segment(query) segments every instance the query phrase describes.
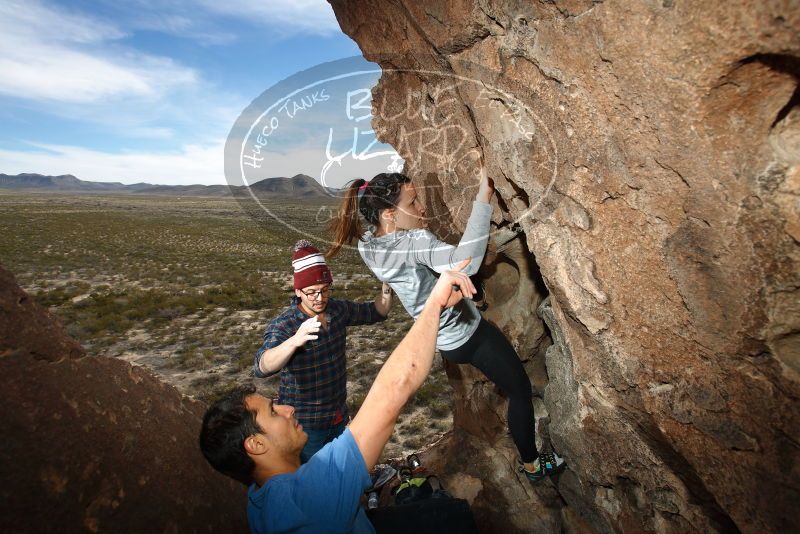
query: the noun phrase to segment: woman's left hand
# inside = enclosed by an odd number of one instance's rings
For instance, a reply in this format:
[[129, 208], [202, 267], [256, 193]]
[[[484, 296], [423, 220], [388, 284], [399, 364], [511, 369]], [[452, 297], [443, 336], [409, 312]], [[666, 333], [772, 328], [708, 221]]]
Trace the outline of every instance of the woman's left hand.
[[492, 179], [488, 175], [486, 171], [485, 167], [482, 167], [480, 172], [481, 174], [481, 178], [478, 192], [476, 196], [476, 200], [486, 203], [489, 203], [492, 195], [494, 191], [494, 184]]
[[384, 316], [387, 316], [391, 307], [392, 302], [392, 298], [393, 292], [391, 288], [386, 282], [382, 284], [381, 292], [375, 300], [375, 305], [379, 313]]

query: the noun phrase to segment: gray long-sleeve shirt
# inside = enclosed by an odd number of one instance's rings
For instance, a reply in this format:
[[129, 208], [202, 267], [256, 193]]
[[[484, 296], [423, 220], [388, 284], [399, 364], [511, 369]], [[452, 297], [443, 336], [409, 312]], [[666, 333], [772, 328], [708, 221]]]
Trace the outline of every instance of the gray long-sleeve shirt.
[[[491, 204], [475, 201], [463, 235], [457, 248], [439, 240], [427, 229], [404, 230], [377, 237], [370, 231], [366, 232], [357, 245], [362, 258], [378, 279], [390, 285], [409, 314], [416, 319], [420, 315], [426, 301], [437, 281], [436, 274], [452, 269], [457, 263], [471, 256], [472, 260], [464, 271], [469, 275], [476, 274], [481, 264], [487, 247], [492, 209]], [[440, 327], [437, 339], [437, 348], [441, 350], [454, 350], [467, 341], [479, 325], [480, 315], [473, 302], [465, 299], [455, 306], [444, 310], [440, 318]]]

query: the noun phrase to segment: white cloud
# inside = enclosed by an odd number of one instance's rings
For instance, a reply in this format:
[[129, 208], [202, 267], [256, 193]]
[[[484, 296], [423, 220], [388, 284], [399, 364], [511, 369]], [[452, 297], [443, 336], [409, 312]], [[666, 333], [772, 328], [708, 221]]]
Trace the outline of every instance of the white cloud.
[[236, 18], [265, 27], [280, 35], [303, 33], [327, 36], [341, 31], [335, 17], [331, 6], [324, 0], [265, 0], [261, 1], [241, 0], [228, 0], [221, 2], [217, 0], [198, 0], [198, 3], [211, 12]]
[[[184, 145], [180, 150], [160, 153], [148, 152], [133, 152], [113, 153], [72, 146], [31, 143], [35, 149], [30, 151], [0, 149], [1, 172], [7, 174], [34, 173], [49, 175], [71, 174], [83, 180], [106, 182], [138, 183], [143, 182], [169, 185], [210, 184], [225, 184], [224, 165], [224, 141], [201, 145]], [[249, 183], [268, 177], [285, 176], [289, 177], [300, 173], [310, 175], [319, 181], [322, 168], [327, 161], [323, 147], [299, 147], [283, 153], [267, 152], [262, 168], [256, 174], [248, 176]], [[333, 165], [328, 172], [325, 183], [328, 187], [340, 187], [357, 176], [368, 178], [380, 172], [385, 172], [390, 159], [386, 157], [358, 161], [350, 157], [343, 159], [342, 165]], [[245, 183], [240, 179], [235, 179], [231, 183], [236, 186]]]
[[[23, 117], [30, 110], [82, 124], [101, 125], [102, 131], [111, 134], [104, 147], [113, 142], [111, 137], [159, 140], [156, 151], [145, 148], [129, 151], [30, 142], [31, 150], [0, 150], [0, 173], [73, 174], [84, 180], [184, 184], [225, 184], [222, 140], [249, 99], [224, 85], [227, 80], [210, 79], [172, 59], [136, 51], [128, 38], [142, 30], [181, 35], [207, 46], [235, 39], [244, 24], [273, 40], [295, 34], [329, 35], [340, 31], [330, 6], [325, 0], [262, 0], [250, 3], [240, 0], [131, 0], [130, 4], [99, 0], [105, 6], [92, 12], [111, 13], [115, 20], [84, 14], [54, 4], [52, 0], [0, 0], [0, 104]], [[299, 173], [319, 176], [319, 149], [299, 147], [270, 161], [271, 176], [290, 176]], [[354, 169], [331, 169], [329, 186], [353, 177]], [[82, 142], [77, 135], [66, 142], [76, 146]], [[358, 173], [367, 176], [374, 174], [371, 168]]]
[[7, 0], [0, 4], [0, 23], [5, 36], [44, 35], [52, 42], [93, 43], [123, 38], [126, 34], [115, 26], [83, 14], [73, 13], [54, 6], [47, 6], [36, 0], [30, 0], [22, 2], [15, 0]]
[[152, 56], [113, 47], [113, 41], [125, 36], [124, 32], [111, 24], [88, 16], [75, 14], [34, 1], [19, 2], [11, 1], [0, 3], [0, 71], [0, 93], [18, 98], [56, 102], [85, 103], [124, 97], [156, 99], [174, 87], [195, 83], [198, 77], [193, 70], [177, 64], [169, 58]]
[[139, 152], [112, 153], [72, 146], [35, 144], [36, 150], [29, 151], [13, 150], [0, 150], [0, 158], [3, 162], [2, 173], [15, 174], [28, 172], [49, 175], [72, 174], [81, 179], [91, 181], [133, 183], [142, 182], [172, 185], [202, 184], [207, 185], [225, 183], [223, 167], [223, 142], [204, 145], [185, 145], [178, 151], [161, 153]]
[[36, 43], [27, 43], [22, 47], [16, 47], [17, 52], [8, 53], [0, 59], [0, 72], [4, 73], [0, 81], [0, 92], [12, 96], [30, 99], [42, 99], [78, 103], [85, 103], [113, 97], [133, 97], [156, 98], [171, 86], [195, 81], [195, 76], [191, 70], [175, 66], [170, 60], [143, 56], [128, 63], [116, 62], [60, 47]]
[[264, 35], [265, 39], [279, 38], [299, 34], [329, 36], [340, 31], [332, 9], [326, 0], [264, 0], [256, 1], [234, 0], [129, 0], [125, 3], [114, 0], [96, 0], [124, 14], [127, 27], [136, 30], [141, 29], [166, 33], [192, 39], [201, 45], [229, 43], [237, 39], [237, 34], [228, 28], [230, 20], [268, 30]]
[[212, 16], [193, 0], [161, 0], [154, 2], [147, 0], [130, 0], [126, 2], [120, 2], [116, 0], [102, 0], [106, 5], [116, 13], [118, 17], [125, 21], [126, 28], [133, 32], [142, 30], [172, 35], [193, 40], [197, 44], [201, 46], [220, 45], [233, 43], [238, 39], [238, 35], [229, 28], [219, 28], [217, 15]]

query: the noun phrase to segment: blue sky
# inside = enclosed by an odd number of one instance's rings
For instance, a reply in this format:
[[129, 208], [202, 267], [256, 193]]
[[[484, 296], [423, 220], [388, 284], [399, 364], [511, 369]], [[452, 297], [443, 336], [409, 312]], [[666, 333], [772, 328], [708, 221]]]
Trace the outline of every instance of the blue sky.
[[[266, 89], [298, 72], [332, 60], [361, 55], [355, 43], [340, 30], [329, 4], [323, 0], [175, 0], [87, 1], [2, 0], [0, 8], [0, 173], [73, 174], [85, 180], [175, 184], [224, 183], [223, 158], [226, 137], [243, 110]], [[272, 175], [318, 174], [318, 166], [309, 166], [307, 152], [325, 150], [305, 137], [302, 124], [296, 122], [293, 135], [282, 140], [281, 157], [268, 168]], [[319, 114], [307, 123], [309, 130], [323, 121], [339, 121]], [[360, 135], [369, 137], [368, 121], [362, 121]], [[337, 129], [346, 138], [348, 125], [342, 122]], [[360, 83], [375, 83], [376, 75]], [[382, 170], [374, 165], [363, 173]], [[376, 69], [361, 58], [364, 66]]]

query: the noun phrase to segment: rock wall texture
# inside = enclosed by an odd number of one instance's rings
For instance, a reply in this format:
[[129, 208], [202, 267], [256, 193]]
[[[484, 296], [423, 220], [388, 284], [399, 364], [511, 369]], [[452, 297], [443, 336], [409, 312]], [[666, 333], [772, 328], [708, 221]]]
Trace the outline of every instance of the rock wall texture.
[[330, 0], [342, 28], [384, 72], [373, 92], [373, 125], [381, 140], [392, 144], [406, 160], [406, 171], [424, 191], [433, 229], [444, 237], [456, 239], [468, 216], [479, 163], [484, 162], [498, 189], [495, 246], [485, 268], [489, 317], [503, 328], [518, 348], [540, 397], [536, 399], [539, 431], [568, 459], [570, 468], [558, 481], [531, 488], [513, 472], [514, 453], [505, 431], [502, 397], [477, 371], [458, 367], [448, 369], [455, 392], [455, 429], [449, 438], [429, 451], [427, 460], [440, 467], [453, 491], [470, 499], [485, 531], [707, 532], [787, 532], [800, 530], [800, 141], [800, 1], [572, 0], [391, 0]]
[[0, 382], [4, 398], [0, 406], [3, 435], [0, 445], [0, 526], [1, 532], [246, 532], [245, 488], [212, 471], [198, 450], [197, 439], [204, 405], [188, 399], [144, 370], [115, 359], [85, 356], [80, 346], [66, 335], [58, 321], [21, 291], [12, 275], [0, 267]]

